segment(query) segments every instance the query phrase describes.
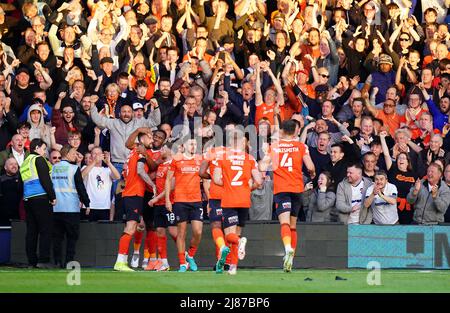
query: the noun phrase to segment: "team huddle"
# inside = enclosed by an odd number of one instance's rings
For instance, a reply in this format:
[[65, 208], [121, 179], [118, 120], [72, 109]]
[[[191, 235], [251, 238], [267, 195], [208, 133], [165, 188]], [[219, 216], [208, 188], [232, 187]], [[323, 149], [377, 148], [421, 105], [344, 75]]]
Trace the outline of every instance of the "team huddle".
[[[251, 191], [262, 186], [265, 172], [273, 171], [275, 209], [281, 226], [281, 237], [285, 250], [283, 261], [284, 272], [291, 272], [297, 241], [296, 225], [298, 213], [302, 205], [302, 194], [304, 187], [302, 168], [305, 166], [311, 178], [315, 178], [315, 169], [306, 145], [297, 140], [301, 126], [296, 120], [288, 120], [282, 123], [279, 140], [273, 142], [266, 150], [265, 156], [258, 162], [248, 152], [248, 142], [243, 132], [232, 125], [227, 125], [227, 138], [225, 146], [213, 146], [198, 154], [196, 139], [188, 139], [176, 150], [165, 147], [166, 133], [157, 129], [153, 133], [147, 128], [138, 128], [127, 140], [127, 147], [131, 150], [123, 172], [125, 187], [122, 193], [124, 209], [127, 223], [120, 239], [118, 256], [114, 269], [118, 271], [131, 271], [139, 266], [139, 252], [144, 232], [146, 230], [143, 265], [144, 270], [166, 271], [170, 269], [167, 257], [167, 231], [176, 244], [179, 264], [179, 272], [197, 271], [198, 267], [195, 260], [197, 249], [201, 241], [204, 213], [208, 214], [217, 257], [215, 268], [216, 273], [227, 272], [232, 275], [236, 274], [238, 261], [244, 259], [247, 240], [243, 235], [243, 231], [251, 204]], [[134, 239], [134, 250], [130, 268], [128, 264], [129, 245]], [[192, 224], [192, 237], [187, 248], [186, 237], [188, 223]], [[208, 199], [207, 213], [203, 211], [202, 199], [202, 188]]]

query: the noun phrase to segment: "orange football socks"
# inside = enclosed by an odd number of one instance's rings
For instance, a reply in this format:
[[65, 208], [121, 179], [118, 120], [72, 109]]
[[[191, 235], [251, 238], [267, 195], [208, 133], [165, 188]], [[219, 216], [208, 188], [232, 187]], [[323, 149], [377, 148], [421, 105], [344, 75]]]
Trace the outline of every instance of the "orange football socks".
[[281, 237], [286, 250], [291, 248], [291, 232], [290, 225], [286, 223], [282, 223], [284, 224], [281, 224]]

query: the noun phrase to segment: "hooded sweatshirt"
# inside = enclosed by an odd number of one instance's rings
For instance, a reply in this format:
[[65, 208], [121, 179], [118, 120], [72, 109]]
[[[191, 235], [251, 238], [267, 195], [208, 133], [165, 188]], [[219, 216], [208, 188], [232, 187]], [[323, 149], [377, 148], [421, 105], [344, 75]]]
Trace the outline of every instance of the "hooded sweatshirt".
[[[39, 104], [34, 104], [30, 106], [27, 116], [27, 120], [31, 125], [30, 133], [29, 137], [30, 141], [36, 138], [42, 139], [46, 144], [48, 149], [51, 149], [51, 127], [45, 124], [44, 121], [43, 115], [43, 111]], [[41, 113], [41, 116], [38, 124], [37, 125], [32, 122], [31, 117], [31, 112], [37, 110]]]

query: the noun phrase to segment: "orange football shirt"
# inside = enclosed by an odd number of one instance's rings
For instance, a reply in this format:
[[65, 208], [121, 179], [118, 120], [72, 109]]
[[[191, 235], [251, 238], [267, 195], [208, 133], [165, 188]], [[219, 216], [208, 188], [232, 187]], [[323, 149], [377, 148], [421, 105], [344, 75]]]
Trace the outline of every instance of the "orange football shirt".
[[[126, 169], [124, 177], [125, 179], [125, 187], [121, 195], [124, 197], [138, 196], [143, 197], [146, 189], [146, 184], [139, 175], [137, 171], [137, 164], [139, 160], [144, 158], [137, 150], [135, 147], [130, 153], [127, 160], [126, 165]], [[148, 165], [144, 162], [145, 171], [148, 171]]]
[[255, 122], [256, 126], [259, 123], [260, 119], [265, 117], [269, 120], [270, 124], [270, 125], [274, 125], [274, 114], [275, 102], [271, 105], [269, 105], [264, 102], [262, 104], [256, 107], [255, 118]]
[[292, 140], [284, 140], [282, 139], [272, 145], [270, 149], [270, 155], [272, 160], [274, 187], [274, 194], [285, 192], [299, 193], [304, 191], [304, 186], [302, 170], [303, 162], [303, 155], [309, 155], [309, 151], [306, 145], [300, 142]]
[[[209, 152], [205, 153], [205, 159], [207, 159], [209, 163], [209, 171], [211, 178], [214, 174], [214, 171], [217, 166], [218, 168], [218, 162], [219, 160], [224, 158], [226, 149], [225, 147], [213, 147]], [[218, 185], [214, 183], [213, 179], [211, 179], [209, 194], [209, 199], [219, 200], [222, 198], [223, 192], [223, 187]]]
[[175, 155], [170, 166], [170, 170], [174, 172], [175, 182], [174, 198], [174, 202], [200, 202], [202, 201], [200, 185], [201, 179], [199, 175], [199, 171], [201, 162], [201, 156], [195, 156], [191, 158], [187, 158], [181, 155]]
[[248, 181], [252, 178], [252, 170], [257, 168], [256, 160], [250, 155], [244, 152], [229, 149], [226, 154], [226, 157], [218, 161], [218, 165], [222, 169], [223, 193], [221, 200], [221, 206], [224, 208], [250, 208], [251, 204], [251, 186]]

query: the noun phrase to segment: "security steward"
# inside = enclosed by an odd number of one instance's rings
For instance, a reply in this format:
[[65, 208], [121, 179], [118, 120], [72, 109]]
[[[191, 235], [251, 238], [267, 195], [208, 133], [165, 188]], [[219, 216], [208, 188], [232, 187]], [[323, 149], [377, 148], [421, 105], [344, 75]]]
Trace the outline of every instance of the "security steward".
[[[56, 197], [51, 178], [51, 165], [45, 157], [47, 150], [47, 145], [42, 139], [33, 139], [30, 144], [30, 155], [25, 159], [20, 168], [20, 173], [23, 183], [24, 193], [23, 195], [26, 213], [26, 225], [27, 229], [26, 236], [26, 250], [29, 266], [31, 268], [40, 268], [45, 269], [54, 267], [50, 262], [50, 251], [52, 234], [53, 218], [53, 206], [56, 205]], [[37, 254], [37, 248], [39, 240], [39, 258]]]
[[[53, 226], [53, 249], [56, 266], [61, 267], [66, 267], [67, 263], [75, 260], [76, 247], [76, 243], [79, 237], [80, 227], [80, 200], [87, 209], [90, 204], [90, 200], [84, 185], [80, 169], [76, 164], [77, 158], [77, 150], [69, 145], [65, 145], [60, 151], [62, 160], [53, 166], [52, 175], [52, 179], [56, 194], [57, 203], [53, 208], [54, 225]], [[62, 264], [62, 245], [66, 236], [66, 249], [65, 262]]]

